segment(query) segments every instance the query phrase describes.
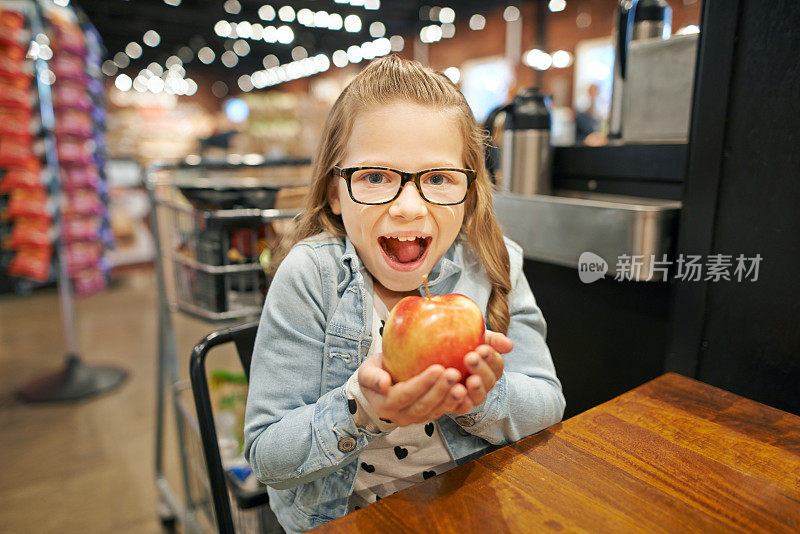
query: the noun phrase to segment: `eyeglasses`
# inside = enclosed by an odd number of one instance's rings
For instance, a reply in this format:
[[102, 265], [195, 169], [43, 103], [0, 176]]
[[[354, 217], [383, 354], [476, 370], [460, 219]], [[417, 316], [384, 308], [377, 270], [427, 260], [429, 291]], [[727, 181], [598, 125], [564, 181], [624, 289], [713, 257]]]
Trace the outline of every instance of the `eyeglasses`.
[[437, 205], [458, 205], [465, 201], [471, 185], [476, 178], [477, 170], [454, 168], [436, 168], [413, 172], [406, 172], [385, 167], [358, 167], [342, 168], [334, 166], [334, 175], [345, 178], [349, 193], [353, 201], [360, 204], [375, 205], [390, 203], [398, 197], [406, 183], [413, 181], [421, 197], [429, 203]]

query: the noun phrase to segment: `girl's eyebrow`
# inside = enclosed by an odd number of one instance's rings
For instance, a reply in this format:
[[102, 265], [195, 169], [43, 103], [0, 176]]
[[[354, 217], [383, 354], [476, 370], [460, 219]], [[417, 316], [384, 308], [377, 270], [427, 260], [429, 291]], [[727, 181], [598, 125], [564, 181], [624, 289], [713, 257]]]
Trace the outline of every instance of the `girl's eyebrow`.
[[[389, 163], [374, 160], [372, 161], [360, 161], [351, 166], [358, 167], [371, 167], [371, 166], [392, 168], [400, 170], [406, 170]], [[436, 168], [461, 168], [461, 165], [450, 162], [442, 161], [436, 163], [431, 163], [425, 166], [419, 166], [417, 170], [422, 170]]]

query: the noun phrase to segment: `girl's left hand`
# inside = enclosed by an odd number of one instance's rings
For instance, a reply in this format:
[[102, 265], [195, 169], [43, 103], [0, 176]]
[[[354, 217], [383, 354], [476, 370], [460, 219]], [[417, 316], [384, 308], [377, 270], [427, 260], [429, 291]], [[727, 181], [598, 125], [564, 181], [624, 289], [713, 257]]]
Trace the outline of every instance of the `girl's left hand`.
[[470, 374], [466, 381], [467, 395], [453, 413], [466, 413], [484, 401], [487, 394], [501, 377], [504, 369], [504, 358], [500, 355], [510, 352], [513, 348], [513, 342], [502, 333], [486, 330], [484, 340], [484, 344], [479, 346], [474, 350], [465, 355], [464, 360], [465, 365]]

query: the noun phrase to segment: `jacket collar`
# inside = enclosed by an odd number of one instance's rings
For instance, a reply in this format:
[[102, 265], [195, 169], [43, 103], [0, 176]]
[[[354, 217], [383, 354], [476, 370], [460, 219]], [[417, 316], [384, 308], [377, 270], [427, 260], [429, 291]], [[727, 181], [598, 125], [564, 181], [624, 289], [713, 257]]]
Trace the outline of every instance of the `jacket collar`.
[[[451, 277], [462, 271], [463, 257], [462, 235], [459, 235], [451, 246], [434, 266], [429, 275], [428, 286], [432, 289]], [[343, 291], [354, 277], [357, 272], [366, 270], [349, 237], [345, 236], [344, 241], [345, 250], [339, 260], [342, 272], [338, 286], [339, 293]]]

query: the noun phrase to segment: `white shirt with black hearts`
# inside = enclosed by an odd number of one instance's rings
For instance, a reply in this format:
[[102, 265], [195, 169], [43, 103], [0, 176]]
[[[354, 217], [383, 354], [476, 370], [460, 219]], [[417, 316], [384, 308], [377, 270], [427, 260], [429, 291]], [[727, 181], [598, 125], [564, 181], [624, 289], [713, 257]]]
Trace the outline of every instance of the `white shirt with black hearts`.
[[[356, 510], [412, 485], [453, 468], [456, 464], [451, 457], [439, 432], [438, 424], [434, 421], [401, 427], [379, 419], [360, 389], [356, 371], [345, 385], [345, 394], [348, 399], [349, 409], [357, 426], [368, 429], [373, 432], [379, 430], [387, 433], [373, 440], [360, 454], [358, 468], [354, 484], [354, 492], [351, 496], [348, 511]], [[373, 291], [373, 340], [367, 356], [382, 351], [382, 330], [389, 313], [382, 300]]]

